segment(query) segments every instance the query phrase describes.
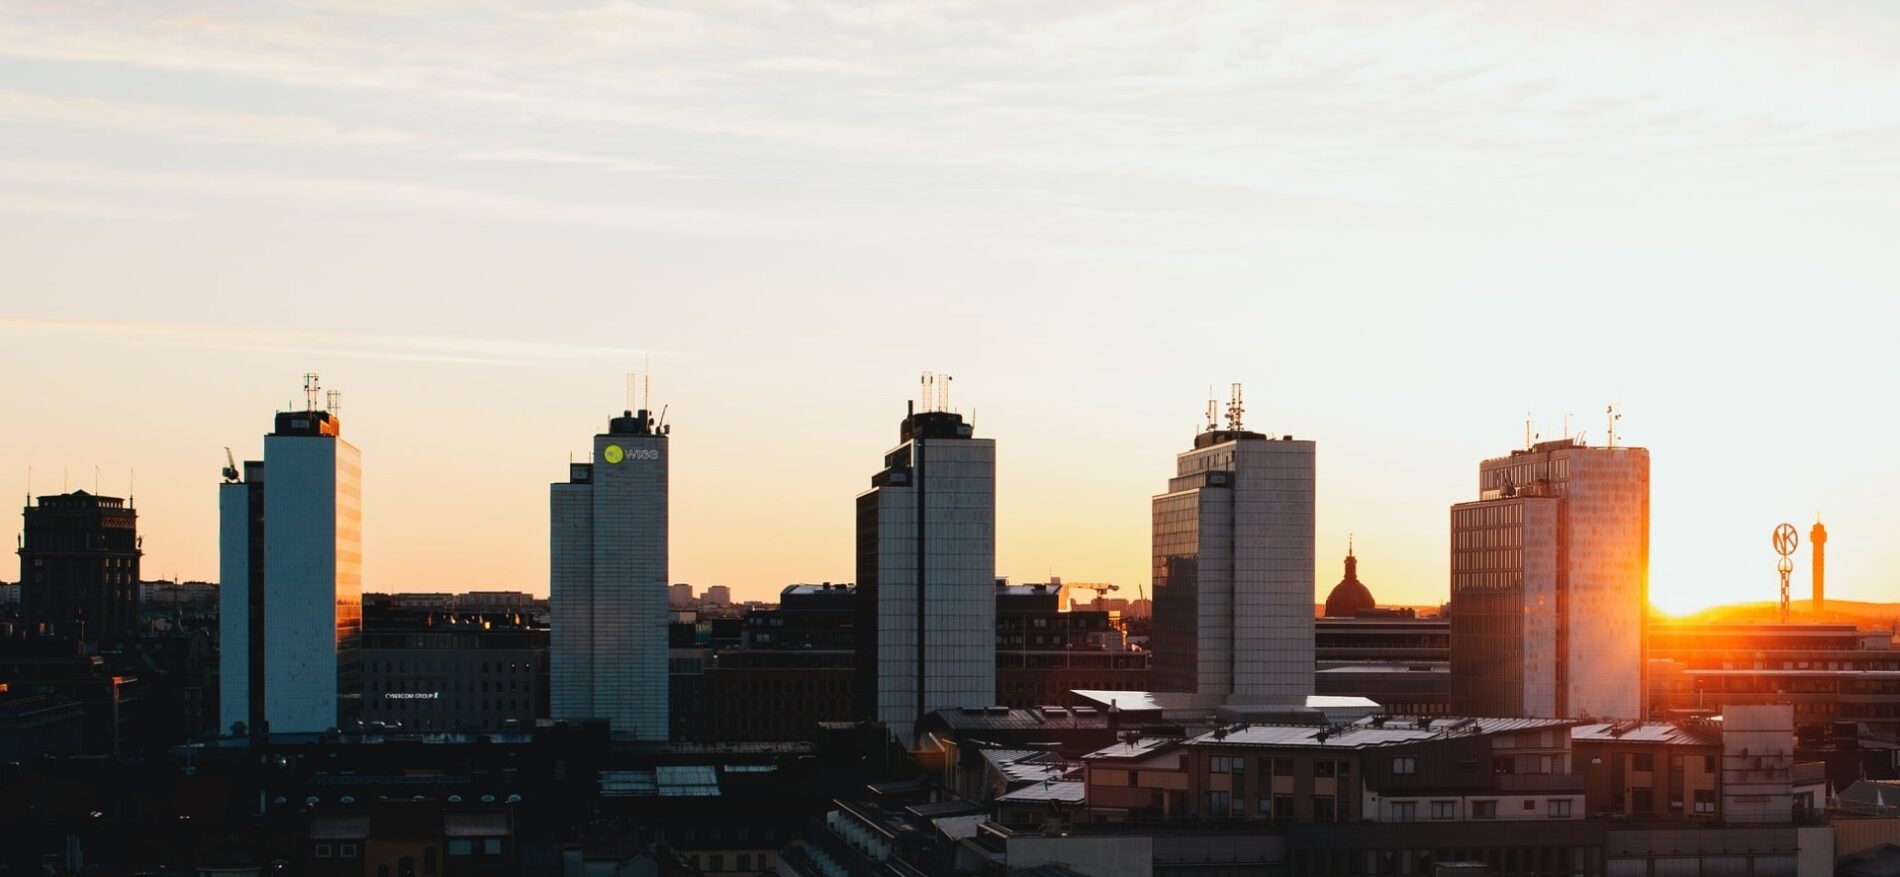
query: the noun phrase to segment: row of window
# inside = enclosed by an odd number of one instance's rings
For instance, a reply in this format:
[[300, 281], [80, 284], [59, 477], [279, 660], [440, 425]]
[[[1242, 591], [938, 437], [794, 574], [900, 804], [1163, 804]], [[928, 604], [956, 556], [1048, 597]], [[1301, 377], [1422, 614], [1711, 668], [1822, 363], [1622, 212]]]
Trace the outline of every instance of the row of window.
[[[1388, 803], [1387, 821], [1398, 822], [1418, 822], [1418, 801], [1392, 801]], [[1458, 820], [1458, 800], [1434, 800], [1426, 802], [1429, 820]], [[1554, 798], [1544, 801], [1546, 817], [1563, 818], [1571, 816], [1573, 812], [1573, 798]], [[1476, 800], [1471, 802], [1471, 819], [1478, 820], [1497, 819], [1497, 800]], [[1534, 813], [1537, 809], [1537, 800], [1527, 799], [1521, 802], [1521, 810]]]
[[[1653, 771], [1655, 767], [1655, 758], [1653, 753], [1630, 753], [1630, 769], [1636, 771]], [[1703, 755], [1701, 759], [1702, 771], [1713, 775], [1718, 769], [1718, 758], [1714, 755]], [[1670, 770], [1677, 772], [1683, 771], [1687, 763], [1684, 754], [1673, 754], [1669, 762]]]

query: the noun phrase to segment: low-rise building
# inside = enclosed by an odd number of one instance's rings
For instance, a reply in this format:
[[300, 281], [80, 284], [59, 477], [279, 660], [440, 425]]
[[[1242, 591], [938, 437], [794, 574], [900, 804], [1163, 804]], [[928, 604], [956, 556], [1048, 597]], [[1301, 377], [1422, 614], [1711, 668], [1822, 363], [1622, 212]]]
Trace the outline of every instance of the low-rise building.
[[537, 718], [548, 716], [549, 693], [548, 627], [520, 614], [463, 614], [452, 611], [402, 608], [376, 599], [365, 604], [361, 663], [364, 686], [362, 720], [418, 731], [491, 731], [532, 726]]

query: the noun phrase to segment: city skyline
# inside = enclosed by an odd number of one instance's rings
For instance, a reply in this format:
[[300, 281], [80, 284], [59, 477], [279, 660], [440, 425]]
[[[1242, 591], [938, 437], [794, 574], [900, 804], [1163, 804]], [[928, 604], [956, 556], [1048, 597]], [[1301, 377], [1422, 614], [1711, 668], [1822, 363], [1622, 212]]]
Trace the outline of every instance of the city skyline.
[[[1877, 444], [1900, 424], [1880, 405], [1899, 308], [1882, 254], [1894, 232], [1897, 17], [1875, 6], [1798, 10], [1767, 4], [1534, 8], [1123, 4], [1112, 9], [817, 6], [798, 16], [742, 5], [562, 7], [503, 1], [457, 12], [360, 4], [108, 9], [68, 4], [11, 11], [0, 26], [0, 239], [12, 291], [0, 310], [0, 401], [0, 490], [84, 488], [122, 496], [135, 469], [148, 577], [215, 578], [215, 491], [223, 448], [254, 440], [253, 411], [295, 396], [296, 375], [314, 370], [339, 387], [366, 469], [365, 588], [372, 590], [546, 589], [545, 485], [604, 410], [619, 410], [621, 375], [653, 355], [655, 397], [677, 409], [673, 576], [767, 599], [784, 583], [851, 577], [851, 498], [920, 370], [954, 373], [957, 404], [998, 440], [998, 573], [1147, 585], [1147, 497], [1196, 425], [1207, 384], [1246, 383], [1252, 427], [1318, 441], [1317, 591], [1354, 532], [1364, 580], [1383, 601], [1436, 604], [1448, 595], [1445, 504], [1471, 495], [1467, 461], [1520, 442], [1527, 407], [1545, 439], [1571, 428], [1601, 442], [1605, 405], [1622, 409], [1624, 441], [1655, 452], [1652, 597], [1664, 609], [1777, 596], [1773, 526], [1828, 522], [1832, 598], [1883, 601], [1900, 555], [1884, 495], [1900, 468]], [[752, 448], [739, 422], [782, 424], [769, 461], [739, 470]], [[164, 429], [125, 428], [156, 412]]]

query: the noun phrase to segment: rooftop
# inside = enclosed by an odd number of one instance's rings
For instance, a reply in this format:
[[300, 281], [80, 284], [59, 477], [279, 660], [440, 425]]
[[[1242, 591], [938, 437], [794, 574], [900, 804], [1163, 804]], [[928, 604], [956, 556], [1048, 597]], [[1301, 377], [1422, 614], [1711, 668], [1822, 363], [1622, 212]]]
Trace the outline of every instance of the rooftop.
[[1721, 744], [1721, 725], [1711, 721], [1686, 721], [1682, 722], [1601, 722], [1574, 726], [1571, 730], [1572, 742], [1614, 742], [1704, 746]]
[[1000, 796], [996, 800], [1001, 803], [1046, 802], [1081, 804], [1086, 800], [1086, 783], [1079, 780], [1073, 781], [1046, 781], [1021, 788]]
[[1263, 746], [1338, 749], [1362, 749], [1405, 744], [1444, 737], [1497, 734], [1568, 727], [1577, 723], [1566, 719], [1422, 717], [1373, 717], [1344, 726], [1280, 725], [1245, 725], [1213, 731], [1188, 740], [1189, 744], [1216, 744], [1226, 746]]

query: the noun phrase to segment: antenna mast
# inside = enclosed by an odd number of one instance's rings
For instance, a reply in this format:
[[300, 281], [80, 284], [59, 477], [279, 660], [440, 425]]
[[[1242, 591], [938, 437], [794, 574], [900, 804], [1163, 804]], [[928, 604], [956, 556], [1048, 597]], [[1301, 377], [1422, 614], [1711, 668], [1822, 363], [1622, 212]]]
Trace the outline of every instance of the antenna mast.
[[311, 372], [304, 374], [304, 391], [306, 398], [306, 412], [315, 412], [320, 389], [318, 373]]
[[1206, 432], [1217, 431], [1217, 417], [1218, 409], [1211, 383], [1208, 387], [1206, 410]]
[[920, 378], [920, 404], [924, 412], [929, 412], [935, 395], [934, 390], [935, 377], [931, 371], [923, 371]]
[[340, 414], [341, 404], [340, 400], [342, 393], [337, 390], [330, 390], [326, 392], [326, 409], [333, 418], [340, 418]]
[[1614, 405], [1606, 406], [1607, 430], [1607, 447], [1615, 448], [1617, 439], [1616, 426], [1622, 415], [1617, 412]]
[[1242, 431], [1244, 409], [1241, 383], [1231, 383], [1230, 402], [1227, 409], [1227, 417], [1228, 429], [1234, 431]]
[[650, 353], [644, 358], [644, 368], [642, 376], [642, 410], [650, 410]]
[[950, 388], [950, 384], [953, 378], [950, 374], [942, 375], [942, 379], [938, 386], [938, 406], [936, 410], [946, 412], [950, 410], [949, 400]]

